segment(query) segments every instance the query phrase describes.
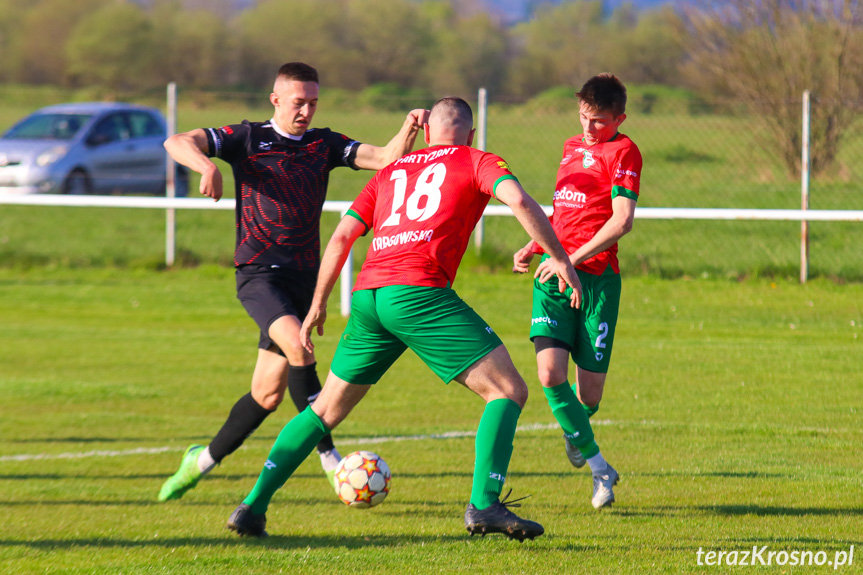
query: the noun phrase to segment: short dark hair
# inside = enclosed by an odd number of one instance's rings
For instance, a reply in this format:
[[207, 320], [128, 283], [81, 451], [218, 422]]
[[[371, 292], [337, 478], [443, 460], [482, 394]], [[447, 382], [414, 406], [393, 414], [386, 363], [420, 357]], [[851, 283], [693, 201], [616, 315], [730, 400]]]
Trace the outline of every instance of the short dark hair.
[[288, 62], [280, 67], [277, 77], [303, 82], [310, 82], [319, 83], [319, 78], [317, 70], [310, 65], [300, 62]]
[[438, 100], [432, 107], [430, 113], [432, 113], [437, 109], [448, 112], [451, 117], [457, 118], [470, 127], [473, 123], [473, 116], [471, 107], [464, 99], [457, 97], [445, 97]]
[[611, 111], [615, 116], [619, 116], [625, 112], [627, 97], [626, 88], [619, 78], [610, 73], [602, 73], [591, 78], [584, 84], [580, 91], [575, 94], [579, 100], [589, 107], [598, 111]]

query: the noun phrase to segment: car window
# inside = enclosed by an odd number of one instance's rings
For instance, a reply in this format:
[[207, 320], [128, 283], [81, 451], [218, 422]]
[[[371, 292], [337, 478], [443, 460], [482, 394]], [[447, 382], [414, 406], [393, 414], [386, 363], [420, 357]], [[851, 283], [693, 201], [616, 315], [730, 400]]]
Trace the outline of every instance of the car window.
[[132, 137], [165, 136], [165, 131], [160, 123], [151, 113], [140, 111], [130, 112], [126, 115], [131, 131]]
[[26, 118], [13, 127], [5, 134], [3, 138], [20, 139], [46, 139], [71, 140], [89, 120], [92, 116], [85, 114], [71, 114], [51, 113], [49, 114], [35, 114]]
[[101, 144], [129, 139], [131, 135], [123, 115], [118, 113], [109, 115], [98, 122], [87, 139], [92, 143]]

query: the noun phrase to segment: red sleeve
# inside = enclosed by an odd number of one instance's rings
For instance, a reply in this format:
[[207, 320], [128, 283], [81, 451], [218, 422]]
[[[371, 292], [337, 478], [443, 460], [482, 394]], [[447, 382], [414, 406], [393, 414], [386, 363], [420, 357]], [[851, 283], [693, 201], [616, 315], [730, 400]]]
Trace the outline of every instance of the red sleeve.
[[640, 186], [642, 167], [642, 157], [637, 147], [634, 143], [630, 142], [629, 145], [621, 149], [620, 153], [617, 157], [613, 167], [612, 182], [612, 187], [620, 187], [628, 190], [638, 196], [640, 191]]
[[507, 163], [501, 158], [494, 154], [482, 152], [478, 150], [471, 149], [474, 163], [474, 172], [478, 187], [482, 193], [495, 197], [495, 189], [498, 183], [505, 179], [517, 179], [511, 172]]
[[376, 203], [376, 195], [378, 176], [383, 172], [378, 172], [369, 182], [354, 201], [347, 213], [359, 220], [366, 226], [366, 232], [373, 229], [374, 221], [374, 214]]

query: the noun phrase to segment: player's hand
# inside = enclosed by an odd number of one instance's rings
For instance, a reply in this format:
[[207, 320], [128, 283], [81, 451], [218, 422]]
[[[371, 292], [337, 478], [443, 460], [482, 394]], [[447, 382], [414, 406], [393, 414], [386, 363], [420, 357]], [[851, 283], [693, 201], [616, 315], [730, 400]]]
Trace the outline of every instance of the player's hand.
[[412, 127], [423, 129], [424, 126], [428, 121], [430, 111], [423, 109], [414, 109], [408, 113], [406, 121], [411, 123]]
[[532, 243], [530, 243], [516, 252], [513, 256], [513, 273], [527, 273], [534, 256], [533, 247]]
[[306, 316], [301, 327], [299, 336], [301, 345], [311, 354], [314, 350], [314, 345], [311, 339], [311, 332], [313, 327], [317, 327], [317, 334], [321, 337], [324, 333], [324, 325], [326, 318], [326, 309], [313, 307]]
[[223, 185], [221, 173], [216, 165], [212, 163], [212, 168], [202, 173], [199, 190], [202, 195], [212, 198], [217, 201], [223, 196]]
[[558, 288], [561, 293], [565, 293], [567, 286], [572, 288], [571, 303], [571, 307], [577, 308], [581, 308], [583, 295], [580, 281], [570, 261], [567, 259], [563, 261], [558, 261], [553, 258], [549, 258], [540, 263], [534, 277], [539, 279], [540, 283], [544, 283], [556, 275], [558, 278]]

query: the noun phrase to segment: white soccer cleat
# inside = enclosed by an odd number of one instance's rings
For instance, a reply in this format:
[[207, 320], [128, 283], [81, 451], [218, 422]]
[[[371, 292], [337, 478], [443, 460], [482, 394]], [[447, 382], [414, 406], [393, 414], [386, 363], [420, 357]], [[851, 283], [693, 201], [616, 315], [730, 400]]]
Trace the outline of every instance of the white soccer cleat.
[[586, 460], [582, 454], [579, 448], [571, 444], [564, 434], [566, 455], [573, 466], [577, 468], [582, 468], [586, 464]]
[[599, 510], [605, 507], [610, 507], [615, 500], [612, 486], [616, 485], [619, 479], [619, 474], [608, 464], [606, 468], [602, 473], [593, 473], [593, 481], [594, 487], [592, 500], [592, 504], [595, 509]]

